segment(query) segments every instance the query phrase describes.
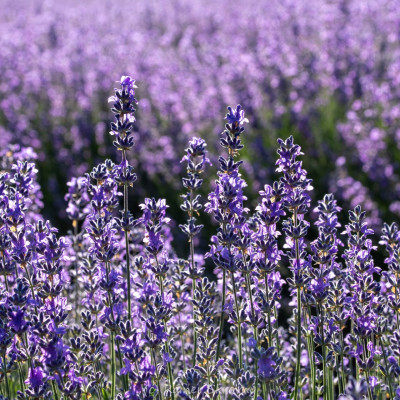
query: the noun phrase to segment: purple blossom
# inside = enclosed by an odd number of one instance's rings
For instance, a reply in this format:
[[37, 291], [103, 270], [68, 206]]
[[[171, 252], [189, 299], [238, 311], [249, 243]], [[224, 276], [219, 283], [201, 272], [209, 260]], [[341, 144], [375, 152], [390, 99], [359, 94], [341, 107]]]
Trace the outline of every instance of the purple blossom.
[[249, 120], [243, 116], [245, 115], [244, 111], [240, 105], [237, 105], [236, 109], [231, 108], [233, 107], [228, 107], [228, 109], [229, 113], [225, 117], [229, 124], [241, 126], [245, 123], [249, 123]]
[[35, 390], [41, 387], [44, 383], [45, 377], [41, 368], [34, 368], [29, 370], [29, 377], [25, 382], [25, 383], [30, 385], [31, 386], [33, 390]]

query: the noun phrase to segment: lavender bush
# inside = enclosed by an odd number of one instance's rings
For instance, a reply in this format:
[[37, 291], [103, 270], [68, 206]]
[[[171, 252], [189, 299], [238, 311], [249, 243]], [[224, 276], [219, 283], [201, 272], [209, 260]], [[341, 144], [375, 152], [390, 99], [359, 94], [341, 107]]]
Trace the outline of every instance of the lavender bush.
[[194, 0], [150, 1], [141, 2], [98, 0], [60, 2], [52, 0], [1, 0], [4, 13], [0, 22], [0, 142], [2, 146], [15, 144], [31, 146], [37, 151], [47, 215], [65, 215], [62, 195], [66, 181], [84, 172], [105, 158], [117, 159], [108, 134], [108, 112], [103, 101], [109, 92], [109, 83], [127, 71], [132, 71], [140, 84], [142, 96], [138, 122], [135, 127], [138, 139], [136, 156], [132, 162], [142, 178], [130, 195], [137, 202], [149, 192], [167, 196], [171, 204], [178, 204], [179, 181], [173, 178], [180, 170], [181, 150], [195, 133], [208, 141], [211, 161], [216, 164], [218, 151], [213, 139], [220, 116], [227, 104], [244, 103], [252, 125], [241, 158], [253, 161], [242, 166], [249, 185], [248, 197], [254, 207], [265, 181], [277, 179], [273, 168], [276, 139], [291, 131], [307, 155], [303, 161], [316, 182], [315, 202], [329, 190], [349, 208], [361, 203], [375, 229], [386, 219], [399, 218], [399, 146], [400, 6], [398, 0], [341, 0], [337, 1], [265, 0], [230, 1]]
[[[387, 253], [384, 267], [377, 266], [373, 256], [377, 248], [365, 211], [358, 205], [347, 213], [348, 221], [343, 229], [338, 218], [341, 209], [333, 195], [328, 194], [315, 203], [316, 221], [310, 222], [312, 182], [302, 164], [303, 153], [292, 137], [278, 140], [277, 181], [265, 184], [256, 207], [246, 207], [246, 182], [242, 175], [247, 163], [239, 158], [245, 147], [249, 123], [242, 106], [228, 107], [225, 129], [220, 136], [219, 171], [206, 201], [198, 192], [206, 175], [213, 175], [205, 141], [197, 136], [190, 140], [182, 159], [187, 168], [187, 176], [183, 178], [181, 211], [187, 220], [180, 228], [187, 240], [185, 258], [179, 258], [175, 252], [168, 204], [161, 198], [144, 198], [139, 213], [134, 213], [129, 191], [139, 178], [128, 160], [128, 153], [135, 153], [134, 133], [136, 104], [134, 79], [122, 75], [114, 95], [108, 99], [115, 118], [110, 131], [118, 158], [105, 160], [86, 175], [72, 179], [68, 184], [66, 212], [71, 222], [71, 231], [64, 237], [42, 215], [41, 191], [31, 149], [10, 146], [1, 156], [0, 195], [0, 399], [87, 399], [200, 400], [369, 399], [400, 399], [400, 231], [395, 223], [383, 225], [379, 244]], [[207, 239], [197, 219], [201, 213], [210, 214], [216, 225], [215, 235]], [[290, 297], [291, 317], [282, 324], [284, 297]], [[210, 242], [207, 253], [200, 250], [199, 239]], [[206, 265], [214, 266], [214, 273], [209, 274]]]

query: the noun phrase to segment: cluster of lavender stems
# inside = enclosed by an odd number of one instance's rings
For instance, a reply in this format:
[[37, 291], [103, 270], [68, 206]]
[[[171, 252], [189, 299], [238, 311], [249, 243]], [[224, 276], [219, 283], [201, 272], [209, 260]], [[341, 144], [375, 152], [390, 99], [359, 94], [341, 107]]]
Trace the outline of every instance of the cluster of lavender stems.
[[[136, 104], [134, 79], [123, 75], [110, 100], [115, 120], [110, 126], [115, 146], [121, 154], [119, 165], [109, 160], [94, 167], [90, 173], [70, 180], [65, 198], [72, 229], [64, 238], [42, 216], [41, 194], [32, 150], [10, 145], [0, 156], [0, 399], [87, 400], [91, 398], [119, 400], [269, 400], [400, 399], [400, 229], [394, 224], [383, 226], [380, 244], [388, 252], [383, 266], [377, 267], [374, 258], [373, 230], [369, 227], [366, 213], [359, 205], [349, 212], [344, 232], [340, 232], [339, 218], [341, 210], [332, 194], [325, 195], [310, 213], [313, 188], [300, 159], [303, 153], [292, 137], [278, 141], [277, 181], [265, 184], [256, 207], [246, 207], [246, 184], [240, 170], [245, 161], [238, 159], [246, 138], [245, 125], [248, 121], [242, 107], [228, 108], [225, 127], [219, 141], [224, 153], [219, 159], [219, 170], [204, 208], [217, 226], [206, 254], [199, 252], [203, 225], [198, 223], [203, 205], [199, 190], [202, 186], [207, 165], [211, 166], [205, 141], [195, 136], [189, 143], [182, 160], [188, 172], [183, 181], [181, 210], [186, 214], [187, 222], [179, 226], [188, 242], [185, 258], [178, 258], [173, 246], [173, 228], [165, 199], [147, 198], [140, 204], [141, 214], [136, 216], [129, 210], [128, 190], [138, 178], [128, 160], [132, 147]], [[293, 313], [283, 326], [278, 321], [286, 316], [281, 309], [289, 304]]]
[[[140, 83], [141, 97], [140, 117], [135, 125], [137, 147], [132, 163], [142, 175], [129, 195], [132, 208], [147, 193], [165, 192], [166, 185], [173, 187], [168, 193], [168, 203], [179, 203], [180, 179], [176, 179], [184, 145], [194, 133], [213, 145], [220, 126], [220, 117], [227, 104], [237, 97], [246, 105], [246, 115], [252, 122], [251, 134], [246, 137], [246, 154], [251, 152], [252, 162], [243, 166], [248, 182], [247, 195], [255, 205], [258, 191], [268, 182], [275, 180], [273, 165], [276, 139], [283, 132], [295, 132], [296, 141], [307, 155], [305, 162], [315, 184], [314, 199], [321, 198], [326, 191], [331, 191], [344, 207], [353, 209], [358, 203], [366, 210], [368, 220], [376, 232], [385, 220], [400, 220], [399, 156], [400, 121], [399, 110], [400, 42], [398, 32], [400, 21], [400, 3], [396, 0], [284, 0], [249, 0], [232, 5], [232, 0], [171, 0], [162, 4], [157, 0], [141, 2], [98, 0], [79, 2], [54, 2], [49, 7], [44, 0], [27, 4], [26, 0], [2, 0], [2, 6], [7, 10], [0, 22], [2, 57], [0, 65], [0, 145], [4, 148], [11, 143], [33, 147], [38, 153], [37, 159], [47, 215], [57, 224], [66, 223], [65, 207], [62, 199], [66, 181], [87, 171], [100, 160], [107, 158], [120, 161], [121, 155], [110, 143], [108, 135], [108, 109], [104, 99], [118, 71], [135, 70]], [[108, 26], [119, 26], [111, 31]]]

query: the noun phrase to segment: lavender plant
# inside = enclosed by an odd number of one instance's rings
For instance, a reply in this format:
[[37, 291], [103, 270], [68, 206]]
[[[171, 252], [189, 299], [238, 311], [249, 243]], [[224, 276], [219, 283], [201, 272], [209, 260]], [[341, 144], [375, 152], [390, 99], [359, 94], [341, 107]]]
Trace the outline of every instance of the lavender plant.
[[[183, 196], [185, 202], [181, 205], [181, 209], [188, 214], [188, 220], [186, 225], [180, 225], [181, 230], [187, 235], [190, 246], [190, 266], [187, 274], [192, 280], [192, 298], [194, 299], [197, 279], [201, 277], [204, 272], [204, 268], [199, 267], [195, 262], [195, 257], [194, 242], [195, 238], [200, 232], [204, 225], [196, 225], [196, 220], [195, 215], [198, 214], [202, 207], [200, 200], [200, 195], [194, 197], [195, 191], [199, 189], [204, 181], [200, 178], [200, 174], [204, 171], [206, 164], [212, 164], [207, 157], [206, 144], [204, 139], [194, 138], [189, 142], [189, 146], [186, 150], [187, 154], [183, 158], [181, 162], [186, 161], [188, 177], [182, 179], [183, 186], [188, 190], [187, 194]], [[195, 321], [195, 317], [193, 314], [193, 341], [194, 345], [193, 354], [193, 366], [195, 366], [197, 350], [197, 333]], [[196, 311], [193, 307], [193, 313]]]
[[[225, 154], [219, 158], [219, 170], [204, 210], [213, 217], [216, 227], [207, 254], [201, 253], [202, 227], [196, 218], [202, 208], [199, 192], [209, 162], [205, 141], [197, 137], [191, 140], [182, 161], [186, 162], [188, 175], [182, 181], [186, 190], [181, 207], [188, 221], [179, 227], [190, 242], [183, 259], [174, 251], [173, 226], [166, 199], [145, 198], [139, 206], [141, 213], [136, 218], [129, 208], [128, 189], [137, 179], [126, 153], [133, 147], [134, 79], [123, 75], [112, 99], [114, 144], [123, 157], [117, 166], [110, 159], [94, 167], [91, 172], [68, 183], [67, 210], [73, 229], [64, 237], [47, 221], [41, 217], [42, 208], [33, 151], [13, 146], [1, 155], [0, 198], [0, 399], [33, 399], [192, 400], [376, 399], [400, 399], [400, 334], [399, 327], [400, 293], [400, 234], [396, 224], [383, 225], [381, 243], [388, 254], [383, 268], [374, 257], [375, 246], [366, 213], [359, 205], [350, 211], [344, 233], [340, 233], [339, 214], [341, 210], [332, 194], [327, 194], [315, 206], [316, 219], [310, 212], [312, 185], [300, 160], [301, 150], [292, 137], [279, 141], [277, 171], [282, 175], [278, 181], [265, 184], [256, 207], [245, 207], [246, 182], [241, 172], [246, 163], [237, 159], [247, 140], [244, 125], [248, 121], [241, 106], [229, 107], [220, 143]], [[286, 322], [282, 307], [292, 309], [292, 315]]]

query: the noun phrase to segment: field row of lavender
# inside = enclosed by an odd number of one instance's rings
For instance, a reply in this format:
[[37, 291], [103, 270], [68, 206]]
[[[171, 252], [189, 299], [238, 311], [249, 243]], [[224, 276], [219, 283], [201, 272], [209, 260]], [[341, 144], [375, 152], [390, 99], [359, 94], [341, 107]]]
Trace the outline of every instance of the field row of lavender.
[[100, 2], [3, 1], [7, 13], [0, 23], [0, 400], [91, 400], [335, 400], [400, 400], [400, 232], [395, 222], [400, 215], [399, 79], [400, 65], [400, 7], [397, 1], [265, 1], [229, 2], [195, 1]]

